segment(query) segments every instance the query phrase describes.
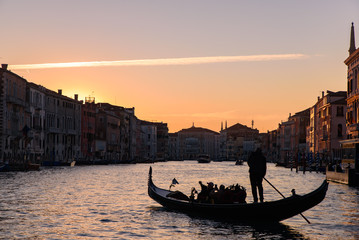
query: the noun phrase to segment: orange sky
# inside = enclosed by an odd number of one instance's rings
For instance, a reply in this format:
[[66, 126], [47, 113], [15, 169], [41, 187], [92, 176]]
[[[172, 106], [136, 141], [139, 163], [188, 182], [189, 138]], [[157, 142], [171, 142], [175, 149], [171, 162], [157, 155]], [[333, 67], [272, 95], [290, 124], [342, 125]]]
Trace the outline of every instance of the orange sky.
[[[256, 1], [229, 1], [224, 4], [217, 1], [181, 1], [181, 4], [171, 1], [100, 1], [41, 1], [2, 0], [0, 4], [0, 20], [2, 24], [1, 52], [0, 56], [2, 63], [8, 63], [10, 69], [24, 78], [53, 90], [62, 89], [64, 95], [71, 96], [78, 93], [80, 99], [90, 96], [95, 97], [97, 102], [106, 102], [126, 107], [135, 107], [136, 116], [143, 120], [167, 122], [171, 133], [190, 126], [204, 127], [216, 131], [220, 131], [221, 123], [227, 121], [229, 127], [237, 122], [251, 127], [251, 120], [261, 132], [275, 129], [281, 121], [287, 120], [288, 116], [312, 106], [322, 91], [346, 91], [346, 67], [343, 62], [348, 55], [351, 21], [355, 24], [355, 30], [359, 33], [359, 2], [353, 0], [344, 2], [331, 0], [325, 1], [285, 1], [275, 0], [270, 2]], [[106, 66], [94, 65], [90, 67], [58, 67], [32, 69], [29, 65], [20, 69], [18, 65], [51, 63], [96, 62], [107, 61]], [[251, 61], [247, 56], [263, 56], [257, 61]], [[266, 58], [262, 55], [283, 56], [279, 59]], [[283, 58], [288, 55], [297, 54], [302, 57]]]

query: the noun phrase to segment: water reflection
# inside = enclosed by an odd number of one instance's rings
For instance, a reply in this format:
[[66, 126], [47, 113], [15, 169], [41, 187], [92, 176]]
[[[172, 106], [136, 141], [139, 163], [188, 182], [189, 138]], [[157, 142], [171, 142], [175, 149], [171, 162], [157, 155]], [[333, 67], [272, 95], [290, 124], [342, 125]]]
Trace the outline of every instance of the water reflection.
[[[194, 217], [181, 213], [167, 211], [147, 196], [147, 182], [149, 166], [154, 168], [154, 181], [159, 187], [168, 188], [174, 176], [180, 183], [175, 188], [189, 194], [191, 187], [197, 186], [198, 180], [209, 181], [227, 185], [239, 182], [249, 190], [248, 169], [246, 165], [236, 167], [233, 162], [212, 163], [204, 165], [186, 161], [136, 165], [122, 165], [45, 168], [38, 172], [0, 173], [0, 239], [12, 239], [16, 238], [31, 239], [170, 239], [321, 239], [353, 239], [358, 236], [358, 215], [359, 191], [344, 185], [330, 183], [326, 199], [316, 207], [303, 213], [313, 224], [308, 224], [298, 215], [279, 224], [269, 225], [245, 225], [234, 222]], [[317, 173], [296, 174], [287, 169], [279, 168], [269, 165], [267, 177], [285, 196], [289, 195], [294, 185], [298, 194], [310, 192], [318, 187], [325, 176]], [[270, 186], [265, 185], [265, 200], [269, 201], [281, 198]], [[252, 201], [249, 193], [247, 201]]]
[[281, 223], [263, 224], [245, 224], [231, 220], [219, 220], [190, 216], [186, 214], [167, 210], [161, 207], [149, 207], [151, 218], [155, 221], [168, 223], [164, 227], [163, 231], [167, 231], [170, 228], [175, 229], [182, 234], [180, 239], [185, 239], [183, 235], [185, 232], [179, 229], [190, 229], [192, 237], [195, 236], [195, 239], [201, 239], [205, 236], [211, 236], [215, 239], [309, 239], [297, 231], [286, 225]]

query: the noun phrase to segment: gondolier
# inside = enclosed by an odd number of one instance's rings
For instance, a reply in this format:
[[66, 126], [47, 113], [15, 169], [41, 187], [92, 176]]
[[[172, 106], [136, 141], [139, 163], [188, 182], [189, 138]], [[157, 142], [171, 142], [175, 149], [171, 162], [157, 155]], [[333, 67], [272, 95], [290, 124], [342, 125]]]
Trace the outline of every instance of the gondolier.
[[266, 173], [266, 159], [262, 153], [261, 149], [257, 147], [257, 150], [251, 154], [248, 160], [249, 172], [251, 186], [253, 198], [253, 200], [256, 204], [258, 201], [257, 189], [259, 190], [258, 191], [260, 202], [264, 201], [263, 193], [263, 189], [262, 182], [264, 177]]

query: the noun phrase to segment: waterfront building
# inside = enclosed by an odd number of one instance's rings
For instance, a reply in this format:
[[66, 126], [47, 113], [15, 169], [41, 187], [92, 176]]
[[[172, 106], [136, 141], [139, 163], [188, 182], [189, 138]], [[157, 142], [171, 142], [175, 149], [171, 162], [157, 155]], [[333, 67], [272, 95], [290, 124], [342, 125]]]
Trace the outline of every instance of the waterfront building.
[[180, 160], [196, 160], [199, 154], [208, 154], [212, 160], [218, 159], [219, 149], [216, 149], [218, 146], [219, 133], [205, 128], [196, 127], [194, 125], [190, 128], [180, 130], [178, 133], [179, 156]]
[[279, 156], [277, 163], [284, 166], [288, 165], [288, 163], [292, 161], [293, 156], [294, 148], [291, 143], [292, 136], [294, 131], [295, 131], [293, 125], [294, 125], [293, 121], [285, 121], [281, 123], [280, 122], [278, 129], [278, 135], [280, 150]]
[[[315, 145], [316, 141], [316, 138], [315, 129], [319, 128], [317, 126], [318, 122], [317, 120], [318, 118], [316, 114], [317, 114], [317, 104], [314, 104], [310, 109], [310, 121], [306, 131], [306, 141], [307, 145], [306, 148], [306, 152], [313, 155], [316, 151]], [[318, 96], [318, 102], [320, 98]]]
[[121, 131], [120, 127], [121, 123], [121, 119], [115, 112], [108, 108], [109, 106], [103, 103], [99, 103], [97, 106], [96, 113], [95, 148], [95, 160], [99, 163], [118, 163], [121, 158], [121, 146], [120, 142], [121, 136]]
[[157, 156], [157, 125], [147, 121], [139, 120], [140, 132], [140, 140], [138, 144], [140, 150], [139, 157], [136, 162], [153, 162], [156, 160]]
[[6, 71], [7, 65], [2, 64], [2, 66], [0, 70], [0, 162], [6, 162], [5, 157], [6, 157], [5, 152], [5, 148], [6, 136], [5, 138], [6, 130], [6, 101], [5, 82], [4, 71]]
[[179, 153], [179, 148], [178, 133], [170, 133], [168, 134], [169, 138], [168, 149], [168, 153], [169, 155], [168, 160], [180, 160]]
[[53, 165], [69, 163], [80, 158], [81, 156], [81, 113], [82, 101], [77, 100], [79, 95], [75, 94], [73, 99], [66, 96], [62, 95], [62, 91], [60, 88], [57, 93], [45, 88], [45, 113], [46, 117], [45, 124], [45, 153], [43, 159], [43, 163], [45, 164]]
[[259, 133], [257, 146], [261, 148], [262, 152], [267, 159], [268, 161], [268, 155], [270, 142], [269, 141], [270, 134], [269, 136], [269, 131], [265, 132], [267, 133]]
[[45, 87], [29, 82], [27, 84], [27, 102], [29, 107], [30, 115], [30, 122], [28, 127], [27, 136], [26, 147], [27, 159], [30, 159], [31, 162], [41, 163], [43, 157], [45, 152], [45, 144], [46, 140], [45, 125], [46, 113], [45, 109], [46, 89]]
[[155, 122], [153, 123], [156, 127], [157, 131], [157, 150], [156, 161], [165, 161], [167, 160], [169, 155], [168, 151], [169, 145], [169, 136], [167, 123], [160, 122]]
[[327, 169], [326, 176], [328, 180], [336, 181], [354, 186], [359, 186], [359, 82], [359, 49], [355, 48], [354, 25], [352, 22], [350, 38], [349, 57], [344, 62], [347, 66], [347, 96], [346, 103], [347, 107], [346, 118], [346, 127], [347, 139], [340, 141], [342, 153], [342, 157], [340, 163], [334, 162], [337, 165], [329, 165]]
[[3, 63], [0, 72], [0, 161], [7, 162], [11, 164], [25, 163], [26, 147], [29, 140], [28, 132], [30, 121], [30, 113], [26, 107], [26, 87], [27, 81], [23, 78], [7, 69], [8, 65]]
[[137, 160], [138, 162], [147, 161], [167, 161], [169, 158], [169, 136], [167, 123], [159, 122], [153, 122], [141, 120], [138, 120], [139, 129], [139, 133], [138, 137], [137, 147], [139, 150]]
[[85, 162], [92, 161], [94, 160], [95, 156], [95, 145], [96, 123], [96, 109], [95, 98], [93, 97], [86, 97], [85, 102], [82, 106], [81, 115], [81, 146], [82, 158], [83, 158]]
[[318, 97], [318, 101], [314, 106], [310, 108], [310, 123], [308, 133], [309, 135], [307, 145], [307, 149], [309, 149], [309, 153], [314, 156], [314, 155], [319, 156], [320, 159], [324, 160], [324, 164], [334, 160], [339, 160], [341, 156], [340, 141], [346, 138], [346, 121], [345, 116], [346, 108], [346, 98], [347, 94], [346, 91], [340, 91], [336, 92], [328, 91], [326, 95], [322, 91], [322, 96]]
[[243, 160], [247, 160], [251, 152], [255, 151], [255, 148], [259, 146], [259, 131], [256, 129], [250, 128], [244, 125], [238, 123], [228, 128], [221, 129], [220, 134], [221, 156], [222, 159], [230, 160], [234, 161], [239, 159]]
[[298, 154], [304, 155], [306, 147], [306, 129], [309, 124], [310, 110], [308, 107], [308, 109], [298, 112], [294, 116], [289, 115], [288, 121], [283, 122], [279, 124], [278, 131], [278, 135], [277, 137], [280, 149], [278, 163], [282, 165], [288, 166], [289, 165], [294, 166], [295, 163], [297, 163], [299, 156]]
[[136, 132], [136, 119], [137, 119], [134, 115], [134, 108], [125, 108], [120, 106], [112, 105], [108, 103], [98, 103], [97, 106], [107, 112], [117, 116], [119, 121], [118, 123], [119, 133], [117, 146], [119, 157], [116, 161], [123, 162], [128, 162], [133, 161], [136, 149], [136, 140], [135, 136]]
[[137, 150], [137, 140], [136, 136], [137, 132], [137, 118], [135, 115], [135, 108], [133, 107], [131, 108], [125, 108], [126, 113], [128, 114], [129, 124], [129, 159], [127, 159], [131, 162], [135, 161]]
[[347, 121], [347, 131], [348, 139], [359, 139], [359, 86], [358, 82], [359, 78], [359, 49], [356, 49], [355, 45], [354, 30], [354, 26], [352, 23], [351, 32], [351, 38], [349, 52], [349, 57], [344, 61], [348, 68], [347, 73], [347, 113], [346, 117]]
[[278, 133], [277, 128], [276, 130], [268, 131], [268, 144], [266, 158], [267, 156], [267, 161], [272, 162], [277, 162], [277, 161], [279, 157], [279, 144], [277, 143], [278, 139]]
[[[350, 39], [349, 56], [344, 62], [347, 66], [347, 112], [346, 116], [347, 134], [348, 139], [341, 142], [343, 149], [344, 153], [342, 161], [342, 164], [347, 166], [352, 169], [354, 168], [357, 173], [359, 173], [359, 111], [359, 50], [355, 46], [354, 25], [352, 22]], [[358, 179], [359, 182], [359, 176]]]

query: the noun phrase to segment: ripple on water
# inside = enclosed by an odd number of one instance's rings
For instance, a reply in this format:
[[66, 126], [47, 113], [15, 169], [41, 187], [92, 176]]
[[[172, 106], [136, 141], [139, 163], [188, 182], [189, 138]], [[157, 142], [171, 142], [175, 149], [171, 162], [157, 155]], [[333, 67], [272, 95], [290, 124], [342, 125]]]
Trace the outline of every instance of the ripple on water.
[[[193, 186], [198, 188], [198, 180], [227, 184], [240, 183], [250, 192], [247, 166], [234, 166], [233, 162], [212, 163], [205, 165], [186, 161], [136, 165], [90, 166], [68, 168], [46, 168], [38, 172], [12, 173], [0, 173], [0, 239], [11, 239], [15, 238], [32, 239], [150, 239], [305, 239], [327, 239], [335, 236], [339, 239], [353, 239], [358, 236], [358, 220], [359, 191], [345, 186], [331, 183], [325, 200], [316, 207], [303, 213], [313, 224], [307, 224], [299, 215], [276, 225], [264, 226], [247, 226], [242, 224], [191, 217], [185, 214], [165, 210], [147, 196], [147, 182], [149, 165], [153, 167], [153, 177], [156, 184], [167, 189], [174, 176], [180, 183], [174, 188], [188, 194]], [[269, 164], [266, 178], [285, 195], [290, 195], [291, 188], [295, 188], [298, 194], [306, 193], [318, 187], [324, 178], [323, 174], [311, 173], [302, 174]], [[276, 191], [264, 182], [266, 201], [281, 198]], [[248, 201], [252, 201], [249, 193]]]

